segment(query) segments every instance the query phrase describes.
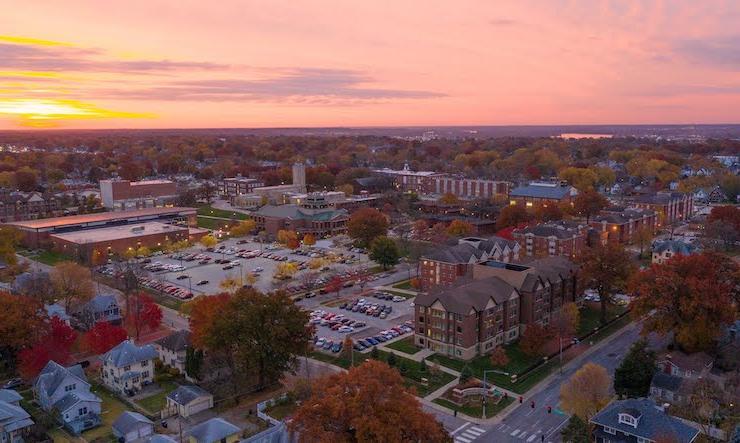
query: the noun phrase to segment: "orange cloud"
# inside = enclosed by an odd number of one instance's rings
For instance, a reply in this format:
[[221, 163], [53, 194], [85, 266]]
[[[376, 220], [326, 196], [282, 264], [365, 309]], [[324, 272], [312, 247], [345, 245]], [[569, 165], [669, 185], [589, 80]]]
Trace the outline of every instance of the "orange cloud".
[[4, 99], [0, 98], [0, 115], [6, 115], [18, 117], [20, 126], [41, 127], [57, 126], [61, 122], [67, 120], [78, 120], [124, 118], [154, 118], [153, 114], [116, 111], [100, 108], [92, 104], [76, 100], [58, 99], [40, 99], [18, 98]]

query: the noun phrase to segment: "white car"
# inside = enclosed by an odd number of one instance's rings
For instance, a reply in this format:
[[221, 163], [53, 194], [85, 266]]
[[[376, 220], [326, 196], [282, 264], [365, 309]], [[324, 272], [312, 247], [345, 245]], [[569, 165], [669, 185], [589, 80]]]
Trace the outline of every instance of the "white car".
[[394, 296], [392, 300], [394, 302], [401, 302], [405, 300], [405, 298], [400, 296]]
[[264, 271], [264, 268], [260, 267], [257, 267], [252, 270], [253, 273], [259, 273]]

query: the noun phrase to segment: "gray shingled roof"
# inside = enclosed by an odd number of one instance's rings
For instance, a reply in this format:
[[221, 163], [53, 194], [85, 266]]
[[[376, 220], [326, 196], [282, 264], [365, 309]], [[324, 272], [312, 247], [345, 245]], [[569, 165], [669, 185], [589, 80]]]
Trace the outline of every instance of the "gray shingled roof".
[[156, 341], [156, 343], [164, 348], [174, 352], [185, 351], [190, 345], [190, 331], [185, 330], [181, 330], [173, 333]]
[[653, 248], [653, 252], [662, 253], [666, 251], [669, 251], [675, 254], [689, 255], [693, 253], [695, 249], [693, 246], [682, 241], [676, 240], [665, 240], [657, 242]]
[[553, 236], [560, 239], [571, 238], [574, 236], [580, 234], [577, 225], [571, 226], [561, 223], [543, 223], [532, 226], [529, 226], [522, 229], [515, 230], [514, 233], [523, 235], [530, 234], [530, 233], [538, 237], [548, 237]]
[[415, 305], [431, 307], [438, 300], [448, 312], [466, 315], [472, 308], [478, 311], [484, 310], [489, 301], [493, 299], [496, 304], [500, 304], [509, 299], [512, 294], [516, 292], [515, 288], [510, 285], [498, 277], [493, 276], [488, 278], [466, 282], [452, 287], [441, 289], [427, 293], [420, 293], [415, 300]]
[[115, 296], [111, 295], [98, 295], [90, 300], [87, 305], [90, 310], [94, 312], [102, 312], [108, 309], [112, 305], [118, 306]]
[[[689, 443], [696, 437], [699, 431], [658, 409], [653, 401], [641, 397], [641, 399], [630, 399], [612, 402], [593, 417], [591, 422], [600, 426], [607, 426], [621, 432], [648, 439], [654, 440], [660, 436], [672, 436], [680, 443]], [[641, 415], [636, 428], [626, 424], [620, 423], [618, 417], [620, 413], [637, 413]]]
[[125, 340], [111, 350], [103, 356], [103, 362], [118, 368], [128, 366], [141, 361], [154, 359], [158, 355], [152, 344], [150, 344], [139, 347], [130, 340]]
[[189, 435], [194, 438], [195, 438], [198, 443], [214, 443], [229, 436], [239, 433], [241, 429], [221, 418], [213, 418], [191, 428]]
[[14, 390], [8, 389], [0, 389], [0, 400], [8, 403], [12, 403], [19, 402], [23, 397]]
[[683, 381], [681, 377], [674, 376], [661, 371], [659, 371], [654, 374], [651, 385], [668, 391], [677, 392], [681, 386]]
[[456, 245], [436, 250], [424, 256], [425, 259], [447, 263], [461, 264], [470, 262], [472, 258], [480, 259], [484, 253], [489, 254], [495, 249], [498, 248], [502, 250], [507, 246], [512, 250], [519, 244], [515, 241], [510, 240], [500, 237], [494, 236], [486, 239], [480, 239], [479, 243], [475, 246], [463, 239]]
[[155, 434], [151, 436], [146, 441], [146, 443], [176, 443], [178, 442], [174, 439], [166, 435], [159, 434]]
[[209, 392], [203, 389], [198, 386], [192, 385], [184, 385], [179, 387], [166, 396], [167, 398], [172, 400], [178, 404], [185, 406], [197, 399], [204, 396], [212, 396]]
[[571, 186], [547, 186], [531, 184], [517, 187], [510, 191], [510, 197], [528, 197], [533, 198], [556, 199], [561, 199], [568, 195], [571, 190]]
[[329, 220], [336, 217], [345, 216], [348, 214], [346, 210], [342, 209], [337, 210], [328, 208], [318, 213], [310, 213], [302, 210], [301, 206], [291, 204], [290, 204], [276, 206], [272, 205], [267, 205], [262, 207], [254, 213], [259, 216], [278, 218], [299, 219], [316, 220]]
[[22, 428], [33, 425], [34, 423], [31, 419], [29, 414], [22, 408], [9, 403], [0, 402], [0, 425], [2, 425], [4, 431], [9, 433]]
[[49, 361], [39, 374], [35, 385], [37, 389], [45, 391], [50, 397], [57, 390], [60, 385], [68, 375], [76, 377], [82, 382], [87, 384], [87, 382], [84, 371], [80, 365], [76, 365], [69, 367], [64, 367], [53, 361]]
[[153, 426], [153, 422], [143, 415], [137, 412], [125, 411], [118, 417], [112, 425], [112, 428], [117, 431], [122, 435], [124, 435], [141, 427], [142, 426]]
[[54, 408], [61, 412], [66, 411], [73, 407], [80, 402], [84, 401], [101, 402], [103, 401], [93, 393], [82, 391], [78, 391], [76, 392], [70, 392], [53, 404]]

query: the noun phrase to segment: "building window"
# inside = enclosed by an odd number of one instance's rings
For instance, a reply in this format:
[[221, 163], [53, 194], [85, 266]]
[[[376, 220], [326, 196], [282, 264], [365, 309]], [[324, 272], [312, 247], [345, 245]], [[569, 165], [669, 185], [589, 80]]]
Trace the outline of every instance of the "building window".
[[65, 386], [65, 392], [69, 392], [75, 390], [76, 390], [76, 384], [73, 384]]
[[610, 427], [604, 426], [603, 429], [604, 432], [609, 434], [616, 435], [616, 431], [615, 429]]
[[78, 416], [82, 416], [87, 414], [87, 407], [83, 407], [78, 409]]
[[127, 366], [124, 367], [124, 371], [128, 371], [132, 368], [131, 367], [127, 365]]

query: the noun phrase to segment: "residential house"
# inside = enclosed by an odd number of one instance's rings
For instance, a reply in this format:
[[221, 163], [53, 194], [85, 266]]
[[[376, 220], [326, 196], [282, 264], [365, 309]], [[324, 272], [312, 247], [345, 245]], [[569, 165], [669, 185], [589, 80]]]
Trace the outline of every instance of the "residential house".
[[692, 443], [697, 437], [700, 431], [692, 427], [677, 418], [670, 416], [650, 399], [640, 398], [636, 399], [618, 400], [608, 405], [594, 416], [590, 421], [594, 426], [593, 436], [596, 443], [622, 442], [627, 443], [649, 443], [654, 442], [661, 438], [666, 438], [677, 443]]
[[97, 295], [81, 307], [80, 311], [76, 315], [82, 327], [86, 329], [90, 329], [98, 322], [108, 322], [114, 324], [120, 324], [122, 320], [121, 310], [114, 295]]
[[221, 418], [213, 418], [191, 428], [189, 432], [188, 443], [233, 443], [239, 441], [241, 432], [240, 428]]
[[135, 392], [153, 381], [154, 371], [154, 360], [158, 355], [153, 345], [136, 346], [132, 340], [125, 340], [111, 350], [102, 357], [103, 365], [101, 372], [102, 381], [112, 390], [120, 393]]
[[714, 358], [703, 352], [697, 352], [690, 355], [678, 350], [673, 350], [664, 354], [658, 358], [657, 363], [659, 370], [665, 373], [679, 377], [693, 379], [700, 377], [706, 377], [712, 369], [714, 362]]
[[679, 240], [662, 240], [654, 243], [652, 251], [652, 263], [661, 264], [673, 257], [677, 255], [692, 255], [697, 249], [692, 245]]
[[524, 257], [544, 257], [560, 255], [572, 258], [579, 257], [587, 243], [588, 225], [563, 221], [542, 223], [515, 230], [512, 234], [513, 238], [524, 247]]
[[0, 389], [0, 401], [16, 406], [20, 406], [20, 401], [22, 400], [22, 396], [16, 391], [11, 389]]
[[137, 412], [125, 411], [116, 419], [112, 425], [112, 432], [118, 441], [127, 443], [132, 442], [143, 441], [154, 434], [154, 426], [153, 422], [143, 415]]
[[213, 407], [214, 403], [213, 395], [207, 391], [195, 385], [184, 385], [179, 387], [167, 395], [167, 410], [177, 414], [184, 418], [188, 418], [190, 416], [209, 409]]
[[34, 384], [34, 393], [42, 409], [48, 412], [54, 412], [57, 418], [67, 429], [76, 434], [100, 425], [101, 399], [90, 391], [91, 385], [87, 380], [81, 365], [65, 367], [51, 360], [41, 371]]
[[531, 210], [539, 206], [545, 207], [551, 204], [557, 205], [564, 204], [571, 204], [574, 198], [578, 193], [575, 188], [563, 182], [539, 182], [535, 181], [523, 186], [517, 187], [510, 191], [509, 196], [509, 205], [519, 205]]
[[[7, 393], [0, 397], [0, 443], [23, 443], [25, 436], [34, 424], [29, 414], [24, 409], [19, 406], [18, 401], [13, 400], [15, 397]], [[3, 400], [3, 396], [11, 397], [11, 402]]]
[[178, 369], [181, 374], [186, 374], [185, 362], [186, 358], [187, 350], [190, 346], [190, 331], [184, 330], [180, 330], [158, 340], [154, 344], [158, 354], [159, 360], [164, 364], [173, 368]]
[[466, 275], [474, 264], [484, 262], [488, 260], [496, 260], [504, 262], [513, 262], [519, 260], [520, 246], [517, 242], [499, 237], [482, 238], [476, 237], [467, 237], [459, 240], [456, 246], [439, 248], [429, 254], [424, 255], [420, 262], [420, 281], [423, 289], [427, 289], [437, 286], [448, 286], [454, 283], [457, 279]]
[[68, 325], [70, 325], [70, 317], [67, 313], [64, 307], [59, 304], [56, 303], [52, 304], [45, 304], [44, 308], [47, 314], [50, 319], [54, 317], [58, 318], [59, 320]]
[[696, 190], [693, 194], [694, 200], [698, 202], [707, 203], [717, 203], [729, 200], [727, 196], [718, 185], [714, 187], [712, 188], [700, 188]]
[[654, 375], [650, 387], [650, 398], [660, 404], [667, 402], [673, 404], [681, 404], [687, 400], [685, 379], [681, 377], [669, 374], [658, 370]]

